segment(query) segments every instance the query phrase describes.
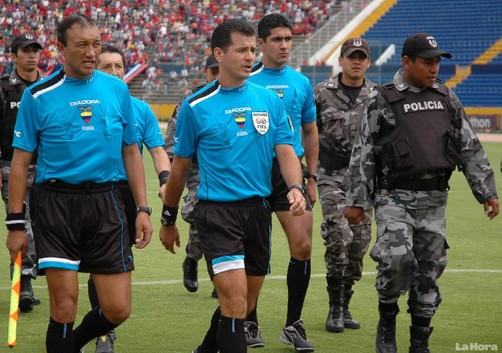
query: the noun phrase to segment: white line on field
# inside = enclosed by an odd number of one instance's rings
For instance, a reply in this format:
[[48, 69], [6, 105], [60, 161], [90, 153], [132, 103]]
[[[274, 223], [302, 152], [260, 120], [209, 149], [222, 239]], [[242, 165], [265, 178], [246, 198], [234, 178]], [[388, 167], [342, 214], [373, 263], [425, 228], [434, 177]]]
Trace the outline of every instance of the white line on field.
[[[181, 284], [184, 280], [180, 279], [178, 280], [172, 280], [150, 281], [135, 281], [131, 284], [134, 286], [145, 286], [168, 285], [174, 285]], [[444, 272], [447, 273], [491, 273], [502, 274], [502, 269], [451, 269]], [[281, 275], [268, 275], [265, 280], [285, 280], [287, 276]], [[313, 274], [310, 278], [324, 278], [326, 274]], [[363, 272], [363, 276], [376, 275], [376, 271], [370, 272]], [[33, 288], [47, 288], [47, 285], [33, 285]], [[199, 282], [209, 282], [209, 278], [199, 278]], [[87, 287], [87, 282], [83, 283], [79, 283], [79, 287]], [[0, 290], [10, 290], [10, 287], [0, 287]]]

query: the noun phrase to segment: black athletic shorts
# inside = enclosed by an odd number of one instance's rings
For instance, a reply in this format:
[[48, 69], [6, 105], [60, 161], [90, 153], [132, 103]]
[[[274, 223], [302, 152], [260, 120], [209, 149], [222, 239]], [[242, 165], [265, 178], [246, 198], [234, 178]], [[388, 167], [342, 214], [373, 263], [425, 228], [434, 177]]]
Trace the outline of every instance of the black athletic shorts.
[[[290, 211], [290, 205], [286, 195], [289, 193], [289, 187], [285, 181], [281, 173], [280, 166], [277, 159], [274, 157], [272, 168], [272, 192], [267, 198], [271, 208], [271, 212], [284, 211]], [[304, 195], [306, 202], [306, 211], [312, 211], [312, 206], [309, 200], [309, 198]]]
[[247, 275], [263, 276], [269, 273], [270, 255], [271, 212], [267, 202], [264, 198], [256, 197], [240, 201], [232, 202], [215, 202], [199, 200], [194, 209], [194, 219], [200, 238], [201, 245], [207, 264], [209, 274], [212, 280], [214, 275], [225, 271], [244, 268]]
[[38, 262], [38, 267], [42, 275], [45, 268], [57, 268], [90, 273], [109, 274], [130, 271], [134, 269], [133, 256], [131, 247], [134, 234], [130, 234], [134, 226], [134, 220], [131, 213], [131, 193], [127, 182], [93, 183], [89, 182], [75, 185], [55, 180], [47, 183], [34, 184], [31, 193], [30, 207]]

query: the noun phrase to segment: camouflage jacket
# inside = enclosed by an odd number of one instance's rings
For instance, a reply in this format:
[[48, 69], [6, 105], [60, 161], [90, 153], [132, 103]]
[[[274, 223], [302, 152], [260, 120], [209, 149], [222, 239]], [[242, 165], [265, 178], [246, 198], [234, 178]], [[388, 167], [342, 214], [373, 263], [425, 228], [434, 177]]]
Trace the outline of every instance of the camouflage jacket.
[[[377, 192], [377, 177], [388, 175], [388, 171], [380, 167], [375, 148], [382, 129], [391, 130], [396, 126], [395, 118], [390, 105], [378, 90], [373, 90], [368, 97], [365, 110], [358, 128], [354, 142], [348, 174], [350, 185], [347, 194], [347, 206], [354, 206], [366, 209], [385, 201]], [[478, 202], [483, 203], [492, 198], [497, 197], [494, 174], [487, 157], [462, 105], [455, 93], [448, 88], [453, 112], [453, 119], [459, 119], [461, 123], [460, 135], [462, 160], [461, 167], [474, 195]], [[424, 208], [430, 206], [441, 206], [446, 205], [447, 193], [435, 190], [425, 191], [395, 190], [396, 195], [411, 208]], [[402, 78], [402, 69], [395, 74], [393, 81], [398, 90], [403, 91], [408, 89], [413, 90]]]
[[[365, 105], [364, 103], [375, 84], [369, 80], [365, 79], [363, 86], [354, 104], [344, 91], [340, 83], [341, 73], [317, 85], [314, 90], [320, 143], [330, 147], [335, 147], [341, 153], [350, 156], [357, 127], [363, 113]], [[327, 170], [324, 164], [320, 162], [318, 170], [318, 185], [337, 183], [337, 185], [346, 184], [346, 180], [347, 168], [336, 168], [332, 171]], [[332, 158], [332, 155], [324, 156], [325, 151], [320, 147], [320, 158]]]
[[[174, 137], [175, 132], [178, 113], [184, 100], [188, 97], [194, 93], [203, 86], [192, 89], [188, 89], [183, 95], [178, 102], [168, 123], [166, 131], [166, 135], [164, 139], [165, 144], [164, 149], [168, 155], [171, 162], [173, 161]], [[199, 172], [199, 168], [195, 155], [192, 159], [192, 161], [187, 180], [187, 188], [190, 190], [196, 190], [200, 182]]]
[[341, 72], [339, 75], [332, 77], [316, 86], [314, 90], [315, 98], [315, 103], [317, 110], [317, 122], [319, 129], [319, 137], [327, 139], [333, 144], [339, 146], [349, 153], [351, 152], [357, 126], [363, 114], [365, 101], [375, 84], [365, 78], [364, 84], [355, 103], [351, 102], [350, 98], [346, 95], [341, 86], [339, 80], [341, 77]]

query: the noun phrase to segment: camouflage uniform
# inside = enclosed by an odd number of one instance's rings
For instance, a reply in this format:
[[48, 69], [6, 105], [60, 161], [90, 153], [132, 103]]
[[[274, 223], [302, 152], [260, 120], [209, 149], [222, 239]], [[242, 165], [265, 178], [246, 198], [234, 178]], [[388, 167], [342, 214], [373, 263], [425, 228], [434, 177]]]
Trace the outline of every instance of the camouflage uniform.
[[[375, 209], [375, 218], [377, 225], [377, 240], [369, 255], [378, 263], [376, 285], [381, 303], [395, 304], [400, 296], [409, 290], [408, 308], [411, 315], [417, 317], [432, 318], [441, 301], [441, 296], [436, 282], [443, 272], [447, 263], [445, 225], [445, 211], [447, 200], [447, 190], [417, 191], [379, 187], [379, 184], [389, 172], [388, 168], [382, 168], [376, 153], [383, 131], [391, 131], [397, 124], [390, 105], [380, 92], [375, 90], [370, 93], [367, 103], [368, 108], [362, 118], [354, 143], [349, 171], [350, 186], [347, 195], [347, 206], [361, 207], [367, 209], [373, 205]], [[448, 88], [454, 121], [461, 122], [460, 134], [461, 160], [460, 166], [478, 202], [483, 203], [497, 196], [493, 170], [458, 98], [452, 90]], [[399, 91], [416, 90], [403, 80], [402, 69], [396, 73], [393, 82]], [[415, 176], [418, 181], [434, 177], [430, 172]]]
[[[189, 238], [186, 247], [186, 252], [188, 257], [198, 262], [202, 258], [203, 254], [200, 244], [200, 239], [192, 214], [194, 207], [198, 200], [197, 195], [197, 190], [200, 183], [199, 168], [196, 157], [194, 155], [187, 180], [188, 193], [184, 197], [184, 205], [182, 206], [181, 213], [182, 217], [189, 225]], [[185, 93], [180, 99], [167, 126], [166, 136], [164, 140], [165, 144], [164, 148], [172, 163], [173, 156], [174, 136], [178, 112], [184, 99], [186, 98], [198, 90], [198, 88], [193, 90], [189, 89]]]
[[[37, 262], [29, 206], [30, 194], [30, 190], [36, 174], [36, 164], [30, 164], [28, 173], [27, 184], [28, 189], [25, 196], [24, 203], [26, 209], [25, 213], [26, 221], [26, 232], [28, 239], [28, 245], [26, 254], [22, 258], [22, 275], [34, 279], [37, 277]], [[17, 115], [18, 106], [13, 107], [11, 103], [19, 103], [22, 93], [26, 87], [24, 81], [18, 76], [16, 70], [10, 76], [6, 75], [1, 79], [6, 81], [12, 87], [17, 88], [8, 94], [3, 92], [3, 88], [0, 88], [0, 118], [8, 121], [8, 115], [13, 114]], [[12, 154], [12, 148], [9, 153], [4, 152], [0, 159], [0, 168], [2, 179], [1, 195], [7, 212], [8, 208], [8, 191]], [[0, 136], [13, 133], [14, 126], [6, 126], [2, 121], [2, 131], [0, 131]], [[39, 74], [37, 81], [43, 79]], [[35, 156], [32, 163], [37, 161]], [[14, 266], [11, 263], [11, 272]], [[5, 141], [10, 141], [6, 136]], [[8, 103], [9, 107], [6, 106]]]
[[[348, 188], [347, 167], [335, 168], [330, 168], [320, 163], [318, 170], [318, 179], [317, 183], [320, 201], [323, 213], [323, 219], [321, 225], [321, 233], [326, 248], [325, 255], [325, 262], [328, 274], [344, 279], [345, 284], [352, 285], [362, 277], [363, 258], [368, 248], [371, 237], [371, 222], [372, 208], [366, 209], [366, 219], [362, 224], [350, 226], [343, 215], [345, 204], [346, 192]], [[321, 83], [315, 87], [315, 102], [318, 116], [319, 138], [324, 146], [335, 147], [338, 153], [350, 156], [353, 141], [357, 126], [363, 113], [365, 100], [375, 84], [370, 81], [366, 80], [354, 104], [345, 93], [339, 83], [341, 74]], [[328, 152], [321, 147], [320, 155]]]

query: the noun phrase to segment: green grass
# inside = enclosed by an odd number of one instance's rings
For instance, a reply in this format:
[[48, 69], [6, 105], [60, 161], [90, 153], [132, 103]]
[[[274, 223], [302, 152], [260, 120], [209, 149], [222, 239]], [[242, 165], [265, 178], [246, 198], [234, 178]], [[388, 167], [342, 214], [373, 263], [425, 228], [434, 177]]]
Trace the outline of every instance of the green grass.
[[[432, 323], [435, 329], [430, 341], [431, 351], [435, 353], [456, 352], [456, 345], [475, 343], [495, 345], [502, 351], [502, 294], [501, 216], [490, 222], [484, 215], [482, 206], [475, 201], [463, 176], [456, 172], [452, 178], [447, 215], [447, 231], [450, 248], [448, 268], [439, 283], [444, 299]], [[181, 268], [187, 236], [187, 227], [183, 220], [179, 222], [182, 244], [176, 255], [167, 252], [158, 241], [160, 201], [156, 195], [158, 185], [150, 157], [145, 157], [148, 180], [149, 200], [154, 209], [152, 220], [154, 231], [152, 242], [145, 250], [135, 250], [136, 269], [133, 273], [133, 309], [130, 319], [117, 329], [116, 353], [176, 353], [189, 352], [200, 343], [206, 331], [211, 315], [218, 303], [210, 296], [212, 286], [208, 279], [204, 261], [200, 263], [200, 287], [197, 293], [188, 293], [181, 284], [182, 273]], [[323, 329], [328, 308], [323, 257], [324, 250], [319, 232], [321, 209], [317, 204], [314, 211], [314, 238], [312, 262], [312, 278], [303, 313], [308, 335], [319, 353], [341, 352], [367, 353], [374, 352], [375, 328], [377, 321], [377, 296], [374, 287], [375, 263], [367, 256], [364, 278], [354, 287], [355, 293], [351, 305], [353, 316], [361, 322], [362, 329], [338, 334], [328, 333]], [[274, 220], [272, 259], [272, 273], [266, 280], [259, 302], [258, 315], [266, 344], [266, 348], [256, 349], [256, 353], [280, 353], [293, 352], [292, 348], [279, 342], [278, 336], [285, 320], [287, 291], [285, 277], [289, 255], [286, 239], [278, 223]], [[34, 282], [36, 295], [43, 301], [33, 312], [20, 314], [17, 345], [12, 351], [27, 353], [45, 352], [45, 336], [49, 315], [48, 296], [44, 277], [40, 277]], [[0, 352], [7, 352], [7, 328], [9, 304], [9, 259], [5, 246], [0, 246]], [[407, 352], [409, 316], [406, 312], [406, 296], [400, 299], [401, 312], [398, 318], [398, 345], [401, 352]], [[496, 171], [498, 186], [502, 185], [501, 174], [499, 170], [500, 144], [486, 142], [485, 148]], [[86, 286], [87, 275], [82, 274], [77, 324], [89, 308]], [[93, 342], [86, 347], [86, 353], [94, 352]]]

